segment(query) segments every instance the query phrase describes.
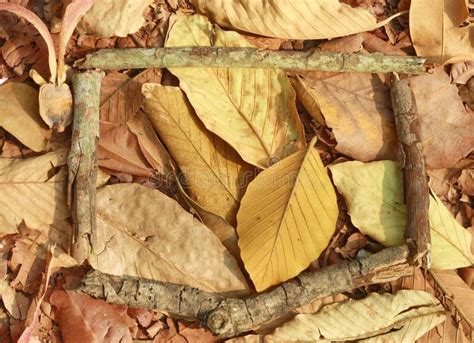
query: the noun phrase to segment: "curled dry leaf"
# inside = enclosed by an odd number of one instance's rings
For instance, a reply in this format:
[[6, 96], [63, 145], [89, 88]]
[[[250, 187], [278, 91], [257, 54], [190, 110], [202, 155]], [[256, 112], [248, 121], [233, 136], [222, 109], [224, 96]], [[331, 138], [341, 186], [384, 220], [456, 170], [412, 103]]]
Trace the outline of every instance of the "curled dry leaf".
[[107, 38], [113, 36], [125, 37], [129, 34], [136, 33], [145, 22], [144, 13], [153, 0], [97, 0], [90, 10], [80, 23], [78, 27], [80, 31], [93, 35]]
[[68, 219], [70, 215], [66, 203], [66, 198], [64, 190], [67, 173], [65, 169], [67, 154], [67, 150], [59, 150], [37, 157], [22, 159], [0, 159], [0, 207], [4, 209], [0, 214], [0, 233], [12, 233], [17, 232], [17, 226], [24, 220], [27, 226], [40, 230], [54, 242], [65, 249], [68, 248], [71, 230]]
[[170, 165], [171, 157], [168, 152], [159, 139], [154, 130], [152, 124], [146, 114], [139, 110], [134, 117], [127, 122], [127, 125], [130, 130], [137, 138], [140, 149], [148, 163], [158, 172], [163, 175], [169, 175], [171, 171]]
[[437, 296], [439, 299], [443, 299], [443, 305], [451, 314], [445, 322], [432, 329], [429, 333], [424, 336], [418, 342], [420, 343], [445, 342], [467, 343], [472, 341], [468, 337], [472, 334], [474, 327], [474, 290], [470, 289], [460, 278], [455, 271], [447, 270], [432, 270], [426, 273], [417, 268], [413, 276], [407, 276], [390, 283], [393, 292], [402, 289], [412, 289], [425, 291]]
[[295, 1], [289, 0], [277, 1], [245, 0], [236, 1], [218, 0], [191, 0], [197, 11], [208, 17], [219, 26], [248, 32], [264, 36], [291, 39], [324, 39], [345, 36], [355, 33], [374, 30], [388, 22], [391, 18], [379, 23], [376, 22], [376, 18], [368, 11], [362, 8], [355, 8], [335, 0], [303, 0]]
[[237, 218], [238, 225], [239, 245], [243, 262], [257, 290], [261, 291], [271, 286], [294, 277], [309, 266], [321, 253], [326, 247], [335, 230], [338, 213], [336, 194], [316, 149], [314, 149], [315, 140], [313, 140], [306, 151], [300, 151], [282, 160], [258, 175], [249, 185], [241, 203]]
[[2, 111], [0, 118], [0, 126], [18, 139], [22, 143], [26, 146], [37, 152], [43, 151], [46, 148], [47, 142], [46, 138], [48, 134], [47, 129], [42, 122], [38, 112], [38, 92], [32, 87], [24, 83], [15, 83], [11, 82], [0, 86], [0, 104]]
[[[388, 87], [383, 82], [377, 74], [348, 73], [319, 78], [317, 73], [309, 72], [302, 78], [298, 78], [296, 82], [300, 84], [296, 89], [305, 99], [304, 103], [310, 113], [320, 122], [321, 114], [328, 126], [332, 128], [338, 143], [336, 149], [340, 152], [363, 162], [379, 159], [396, 159], [396, 154], [399, 149]], [[470, 153], [474, 148], [474, 136], [471, 129], [474, 125], [474, 117], [463, 105], [455, 85], [451, 84], [448, 76], [444, 72], [426, 75], [410, 78], [410, 82], [416, 101], [420, 122], [424, 151], [428, 168], [433, 169], [451, 167], [459, 160]]]
[[[382, 161], [367, 163], [352, 161], [330, 166], [334, 182], [338, 190], [345, 198], [352, 223], [362, 232], [385, 246], [397, 246], [404, 243], [404, 234], [407, 218], [406, 207], [404, 203], [402, 173], [397, 163], [390, 161]], [[457, 222], [436, 195], [431, 195], [429, 213], [432, 249], [432, 269], [453, 269], [468, 266], [474, 263], [474, 257], [470, 247], [473, 236]]]
[[223, 217], [230, 223], [235, 225], [235, 219], [241, 198], [247, 184], [254, 175], [254, 168], [243, 161], [240, 157], [226, 142], [207, 130], [198, 118], [180, 88], [148, 83], [143, 86], [143, 93], [145, 97], [144, 109], [175, 160], [178, 164], [185, 178], [186, 185], [192, 198], [203, 207]]
[[446, 316], [444, 308], [434, 296], [426, 292], [420, 291], [400, 291], [393, 295], [373, 293], [361, 300], [350, 300], [346, 302], [326, 306], [316, 314], [299, 314], [291, 321], [276, 329], [271, 337], [276, 341], [283, 341], [287, 342], [296, 341], [343, 341], [374, 342], [414, 342], [435, 326], [444, 321]]
[[131, 332], [131, 328], [136, 324], [126, 313], [127, 309], [122, 306], [110, 304], [102, 300], [94, 299], [87, 295], [65, 290], [55, 290], [50, 297], [50, 302], [54, 307], [55, 319], [59, 326], [63, 340], [67, 342], [75, 343], [90, 342], [133, 342]]
[[427, 57], [430, 62], [439, 63], [450, 63], [470, 60], [474, 60], [474, 46], [473, 42], [474, 28], [474, 24], [464, 25], [468, 18], [469, 14], [466, 0], [418, 0], [412, 2], [410, 8], [410, 34], [416, 51], [419, 56]]
[[[181, 87], [185, 92], [191, 104], [207, 129], [219, 136], [236, 150], [245, 161], [261, 168], [267, 168], [276, 159], [280, 159], [305, 146], [303, 128], [297, 113], [295, 103], [295, 94], [284, 72], [280, 70], [249, 68], [245, 69], [235, 68], [170, 68], [171, 72], [179, 78]], [[211, 25], [207, 18], [199, 15], [179, 17], [171, 29], [165, 47], [200, 46], [211, 46], [211, 39], [216, 47], [252, 47], [252, 45], [236, 32], [222, 30]]]
[[[150, 68], [131, 78], [123, 73], [113, 72], [106, 75], [101, 86], [100, 125], [100, 134], [98, 155], [99, 159], [99, 166], [106, 168], [116, 173], [125, 173], [129, 175], [151, 177], [154, 168], [162, 174], [166, 174], [168, 170], [166, 166], [169, 154], [156, 156], [156, 150], [163, 150], [157, 146], [152, 151], [145, 141], [148, 139], [144, 136], [139, 137], [131, 131], [130, 124], [138, 130], [143, 130], [140, 118], [134, 119], [142, 104], [141, 85], [145, 82], [160, 82], [161, 76], [160, 69]], [[160, 165], [160, 156], [164, 166]], [[156, 165], [149, 165], [155, 161]], [[144, 149], [146, 144], [148, 148]]]
[[39, 17], [31, 11], [17, 4], [9, 2], [2, 2], [0, 5], [0, 11], [7, 11], [23, 18], [24, 18], [34, 26], [38, 31], [46, 43], [48, 51], [48, 61], [50, 73], [50, 82], [56, 82], [57, 63], [55, 50], [53, 41], [48, 29]]
[[247, 287], [245, 280], [235, 260], [211, 231], [187, 212], [175, 201], [158, 191], [135, 184], [119, 184], [101, 188], [97, 193], [97, 232], [93, 242], [93, 255], [88, 259], [94, 268], [113, 275], [127, 275], [192, 286], [213, 292], [245, 291]]
[[25, 320], [27, 315], [28, 308], [30, 304], [30, 299], [22, 292], [16, 291], [9, 283], [6, 279], [0, 279], [0, 298], [2, 301], [3, 305], [8, 312], [14, 319]]

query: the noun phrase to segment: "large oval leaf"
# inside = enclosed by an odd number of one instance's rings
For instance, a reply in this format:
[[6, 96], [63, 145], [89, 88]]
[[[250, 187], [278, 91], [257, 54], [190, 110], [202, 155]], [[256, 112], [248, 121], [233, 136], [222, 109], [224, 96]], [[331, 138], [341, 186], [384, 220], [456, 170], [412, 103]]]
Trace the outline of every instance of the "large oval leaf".
[[316, 314], [299, 314], [292, 320], [276, 330], [270, 337], [276, 341], [283, 341], [287, 342], [296, 341], [322, 341], [326, 342], [343, 341], [372, 342], [414, 342], [432, 328], [444, 321], [446, 317], [444, 308], [434, 296], [426, 292], [410, 290], [398, 291], [395, 295], [373, 293], [363, 300], [350, 300], [346, 302], [328, 305]]
[[142, 87], [145, 98], [144, 109], [164, 142], [186, 178], [186, 183], [193, 198], [205, 208], [223, 217], [230, 223], [235, 224], [235, 218], [240, 201], [246, 186], [254, 174], [254, 168], [243, 161], [237, 153], [226, 143], [218, 137], [207, 130], [197, 117], [181, 89], [176, 87], [167, 87], [156, 84], [146, 84]]
[[246, 0], [233, 1], [225, 0], [191, 0], [198, 12], [205, 15], [220, 26], [265, 36], [289, 39], [322, 39], [346, 36], [355, 33], [369, 31], [384, 25], [387, 21], [376, 23], [376, 18], [368, 11], [362, 8], [355, 8], [335, 0], [280, 0], [276, 1]]
[[158, 191], [136, 184], [118, 184], [101, 188], [97, 193], [97, 231], [93, 239], [93, 253], [89, 259], [92, 266], [102, 272], [114, 275], [126, 275], [192, 286], [211, 292], [220, 292], [243, 291], [247, 289], [247, 284], [235, 260], [213, 233], [184, 209], [175, 201]]
[[[305, 146], [302, 125], [297, 114], [295, 102], [295, 93], [285, 73], [281, 70], [249, 68], [245, 69], [233, 68], [169, 68], [180, 80], [180, 86], [186, 93], [197, 114], [207, 128], [222, 138], [238, 152], [245, 161], [262, 168], [268, 167], [275, 158], [280, 159]], [[179, 17], [169, 33], [166, 47], [198, 46], [211, 46], [211, 39], [215, 47], [252, 47], [253, 45], [235, 32], [223, 31], [217, 27], [213, 28], [209, 21], [202, 15]]]
[[300, 151], [288, 157], [262, 172], [250, 183], [241, 203], [241, 207], [237, 216], [238, 224], [239, 243], [242, 259], [258, 292], [278, 283], [285, 281], [297, 275], [319, 256], [326, 247], [335, 230], [338, 211], [336, 195], [328, 175], [316, 150], [313, 141], [307, 151]]
[[[338, 190], [346, 200], [352, 223], [362, 232], [385, 246], [395, 246], [403, 244], [407, 217], [406, 207], [404, 201], [402, 174], [398, 164], [392, 161], [381, 161], [366, 163], [352, 161], [334, 165], [329, 167], [332, 173], [334, 182]], [[429, 213], [431, 232], [432, 252], [432, 269], [453, 269], [473, 265], [474, 257], [470, 249], [472, 237], [469, 231], [463, 228], [452, 216], [436, 195], [431, 195]]]

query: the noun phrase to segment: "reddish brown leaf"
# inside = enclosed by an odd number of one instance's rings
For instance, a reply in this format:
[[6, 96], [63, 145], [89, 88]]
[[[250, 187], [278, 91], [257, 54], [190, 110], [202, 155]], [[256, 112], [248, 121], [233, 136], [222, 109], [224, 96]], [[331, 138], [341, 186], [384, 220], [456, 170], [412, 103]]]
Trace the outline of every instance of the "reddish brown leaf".
[[72, 343], [99, 342], [109, 343], [120, 342], [132, 342], [131, 330], [135, 324], [133, 320], [126, 313], [127, 309], [123, 306], [113, 305], [109, 304], [102, 300], [94, 299], [90, 296], [69, 291], [59, 290], [55, 290], [50, 297], [50, 301], [55, 309], [55, 316], [61, 331], [64, 342]]
[[197, 323], [192, 323], [181, 321], [175, 321], [171, 318], [167, 318], [166, 322], [168, 326], [168, 330], [161, 330], [155, 337], [153, 341], [155, 343], [191, 343], [196, 342], [209, 343], [218, 342], [221, 340], [215, 336], [209, 331], [203, 328], [200, 328]]

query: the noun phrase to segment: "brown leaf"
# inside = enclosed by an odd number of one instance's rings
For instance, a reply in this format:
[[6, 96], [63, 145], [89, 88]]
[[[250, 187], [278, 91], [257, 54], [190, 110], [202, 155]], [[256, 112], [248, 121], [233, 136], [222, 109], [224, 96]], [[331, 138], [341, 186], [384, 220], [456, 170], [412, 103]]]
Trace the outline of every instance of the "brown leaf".
[[363, 39], [363, 47], [368, 51], [372, 53], [377, 52], [392, 55], [397, 55], [402, 56], [407, 55], [407, 53], [395, 46], [394, 46], [389, 42], [383, 40], [372, 33], [366, 32], [362, 33]]
[[170, 162], [172, 159], [168, 152], [159, 139], [155, 132], [152, 124], [146, 115], [142, 111], [138, 111], [134, 117], [127, 122], [127, 125], [130, 130], [137, 138], [139, 146], [143, 155], [150, 165], [162, 175], [170, 176], [171, 171]]
[[43, 151], [46, 147], [47, 142], [46, 138], [48, 135], [47, 128], [42, 122], [38, 110], [38, 92], [32, 87], [23, 83], [15, 83], [11, 82], [0, 86], [0, 104], [2, 111], [0, 118], [0, 126], [18, 139], [22, 143], [37, 152]]
[[151, 167], [141, 152], [137, 137], [132, 133], [126, 125], [115, 123], [100, 121], [100, 136], [98, 152], [99, 156], [99, 166], [106, 168], [139, 176], [151, 177], [153, 172]]
[[[161, 78], [161, 73], [159, 69], [149, 68], [144, 71], [133, 78], [131, 78], [124, 74], [115, 72], [109, 73], [104, 79], [101, 86], [100, 127], [99, 151], [99, 166], [118, 172], [140, 176], [150, 177], [152, 173], [152, 169], [150, 165], [147, 161], [146, 154], [150, 157], [150, 151], [142, 153], [138, 139], [130, 130], [127, 126], [127, 122], [133, 118], [142, 105], [143, 98], [141, 92], [141, 87], [144, 82], [159, 82]], [[153, 158], [158, 162], [156, 156]]]
[[65, 342], [72, 343], [80, 343], [89, 342], [93, 343], [108, 342], [112, 343], [117, 342], [132, 342], [131, 329], [136, 324], [127, 314], [127, 309], [122, 306], [109, 304], [102, 300], [94, 299], [87, 295], [77, 293], [70, 291], [56, 290], [51, 294], [50, 301], [55, 308], [55, 317], [61, 331], [62, 337]]
[[408, 289], [423, 290], [438, 296], [443, 301], [443, 305], [449, 310], [451, 310], [451, 314], [444, 323], [434, 328], [418, 341], [420, 343], [441, 342], [466, 343], [471, 342], [468, 338], [473, 329], [474, 307], [472, 304], [474, 300], [474, 291], [470, 289], [456, 273], [457, 272], [449, 270], [443, 271], [430, 271], [426, 278], [420, 270], [416, 270], [414, 276], [405, 277], [391, 283], [393, 292], [400, 289]]
[[[398, 148], [390, 97], [388, 89], [376, 74], [347, 73], [325, 78], [312, 78], [309, 72], [301, 81], [306, 83], [310, 94], [321, 111], [328, 126], [332, 128], [338, 143], [336, 149], [340, 152], [360, 161], [369, 161], [383, 159], [396, 159]], [[471, 129], [474, 125], [474, 116], [465, 109], [457, 92], [456, 86], [451, 84], [449, 78], [445, 73], [437, 72], [431, 75], [425, 75], [411, 78], [410, 83], [415, 97], [420, 120], [424, 151], [429, 169], [434, 169], [450, 167], [474, 149], [474, 136]]]
[[463, 170], [458, 180], [460, 186], [463, 193], [468, 195], [470, 196], [474, 196], [474, 168], [472, 165], [471, 168]]
[[222, 341], [218, 337], [214, 336], [210, 331], [203, 328], [200, 328], [198, 323], [192, 323], [181, 321], [175, 321], [171, 318], [167, 318], [166, 322], [168, 326], [168, 330], [161, 330], [155, 337], [153, 341], [155, 343], [163, 343], [167, 342], [172, 343], [200, 342], [205, 343], [210, 343]]
[[4, 306], [9, 313], [13, 318], [18, 319], [24, 320], [26, 319], [28, 307], [30, 303], [30, 300], [23, 292], [17, 291], [12, 287], [6, 279], [0, 279], [0, 296]]
[[461, 61], [473, 60], [474, 52], [473, 38], [474, 30], [474, 25], [464, 25], [468, 20], [469, 14], [466, 0], [418, 0], [412, 2], [410, 8], [410, 32], [417, 55], [427, 57], [428, 61], [436, 63], [456, 62]]
[[0, 214], [0, 233], [12, 233], [17, 231], [17, 227], [23, 219], [27, 226], [37, 229], [46, 234], [50, 240], [67, 250], [69, 243], [71, 229], [68, 219], [70, 215], [66, 202], [64, 189], [67, 172], [63, 167], [66, 163], [67, 150], [59, 150], [41, 156], [24, 159], [0, 159], [0, 207], [4, 209]]
[[15, 272], [15, 276], [11, 283], [11, 286], [18, 290], [21, 290], [30, 293], [35, 293], [38, 291], [46, 264], [46, 255], [48, 250], [47, 245], [47, 238], [39, 231], [30, 229], [23, 222], [19, 225], [18, 230], [21, 236], [16, 240], [15, 245], [12, 251], [12, 255], [10, 263], [10, 268]]
[[97, 193], [97, 230], [92, 242], [93, 252], [89, 259], [91, 265], [102, 272], [114, 275], [126, 275], [192, 286], [212, 292], [226, 292], [245, 293], [248, 289], [245, 279], [235, 260], [213, 233], [176, 202], [159, 191], [135, 184], [117, 184], [101, 188]]

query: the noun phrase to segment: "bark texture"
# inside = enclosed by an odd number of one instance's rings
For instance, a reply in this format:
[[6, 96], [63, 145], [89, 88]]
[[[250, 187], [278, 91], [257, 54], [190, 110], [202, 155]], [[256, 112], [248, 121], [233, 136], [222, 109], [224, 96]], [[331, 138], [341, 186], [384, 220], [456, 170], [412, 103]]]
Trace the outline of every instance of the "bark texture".
[[80, 263], [87, 259], [91, 250], [90, 237], [95, 233], [96, 225], [96, 196], [97, 164], [97, 150], [99, 134], [99, 120], [100, 88], [102, 79], [104, 75], [102, 72], [88, 71], [89, 72], [75, 74], [73, 78], [74, 110], [73, 128], [71, 148], [68, 157], [68, 204], [71, 208], [74, 225], [73, 239], [71, 247], [71, 255]]
[[308, 51], [275, 51], [252, 48], [227, 48], [205, 47], [186, 47], [180, 48], [128, 49], [106, 49], [87, 55], [85, 59], [77, 62], [75, 66], [84, 69], [88, 68], [111, 69], [147, 68], [154, 67], [162, 68], [167, 67], [203, 67], [274, 68], [300, 70], [316, 70], [336, 72], [358, 72], [375, 73], [398, 72], [408, 74], [420, 74], [425, 72], [424, 58], [411, 56], [404, 56], [386, 55], [378, 53], [368, 54], [346, 54], [334, 52]]
[[363, 259], [345, 262], [312, 272], [306, 272], [267, 292], [244, 298], [227, 298], [222, 295], [209, 293], [190, 287], [144, 279], [115, 277], [95, 271], [86, 275], [79, 290], [95, 297], [104, 299], [109, 302], [138, 307], [167, 311], [176, 316], [200, 320], [203, 325], [221, 337], [230, 337], [249, 331], [253, 328], [297, 307], [307, 304], [315, 300], [366, 285], [390, 281], [413, 273], [413, 269], [407, 262], [408, 250], [407, 246], [388, 248]]
[[410, 257], [411, 261], [414, 265], [429, 269], [431, 262], [430, 250], [431, 244], [429, 218], [429, 192], [427, 172], [421, 137], [420, 125], [414, 96], [409, 86], [409, 79], [399, 80], [395, 77], [392, 82], [391, 89], [392, 102], [395, 116], [396, 129], [401, 149], [401, 164], [404, 175], [404, 187], [405, 201], [407, 208], [407, 225], [405, 233], [407, 244], [410, 250]]

